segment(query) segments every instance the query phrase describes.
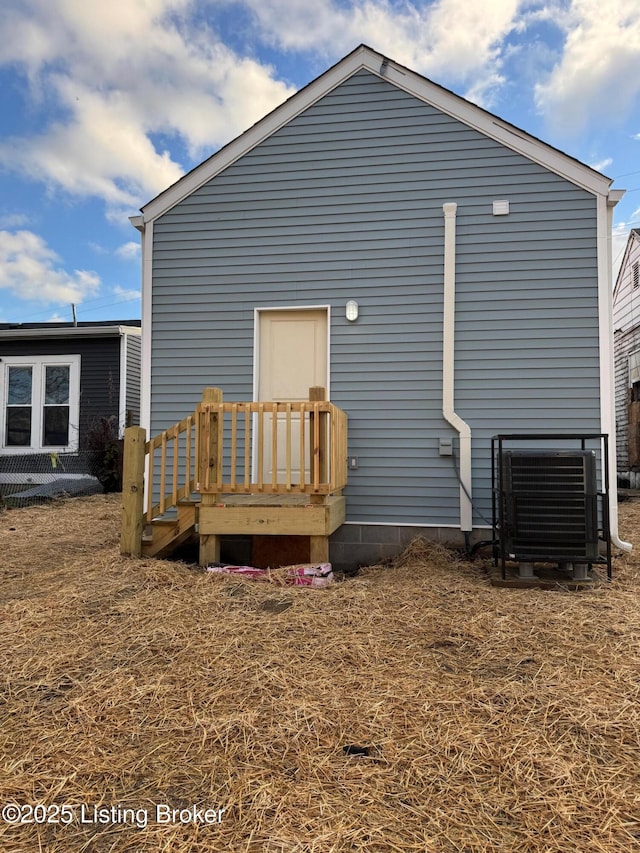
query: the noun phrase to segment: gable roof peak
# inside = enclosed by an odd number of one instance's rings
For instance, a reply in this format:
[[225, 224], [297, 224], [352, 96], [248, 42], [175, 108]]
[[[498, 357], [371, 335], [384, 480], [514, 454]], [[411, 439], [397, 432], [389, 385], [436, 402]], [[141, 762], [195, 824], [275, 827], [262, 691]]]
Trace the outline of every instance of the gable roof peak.
[[[411, 95], [539, 164], [593, 194], [606, 196], [613, 181], [590, 167], [438, 84], [387, 57], [362, 42], [348, 54], [277, 107], [141, 208], [144, 223], [155, 220], [252, 149], [356, 73], [364, 69]], [[138, 217], [134, 217], [137, 229], [144, 227]]]

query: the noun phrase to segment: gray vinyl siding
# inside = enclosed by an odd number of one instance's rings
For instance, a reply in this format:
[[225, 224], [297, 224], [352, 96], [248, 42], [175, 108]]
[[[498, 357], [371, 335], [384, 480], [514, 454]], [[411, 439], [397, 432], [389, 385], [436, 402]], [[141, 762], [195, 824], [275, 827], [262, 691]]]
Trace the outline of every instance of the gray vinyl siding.
[[[489, 441], [497, 431], [600, 431], [595, 197], [367, 72], [359, 72], [158, 219], [154, 225], [152, 324], [152, 433], [162, 430], [194, 408], [205, 385], [219, 385], [228, 400], [252, 399], [254, 307], [331, 305], [330, 398], [349, 415], [349, 454], [358, 456], [359, 469], [350, 473], [346, 492], [348, 521], [448, 525], [459, 524], [459, 488], [451, 458], [438, 456], [438, 438], [455, 435], [442, 418], [443, 202], [457, 202], [456, 409], [472, 428], [474, 489], [479, 511], [490, 518]], [[343, 311], [348, 298], [359, 302], [360, 318], [348, 324]], [[493, 217], [492, 201], [509, 199], [510, 215]]]
[[621, 269], [614, 297], [613, 313], [615, 370], [615, 401], [617, 462], [619, 471], [624, 472], [629, 471], [628, 444], [628, 418], [629, 386], [628, 357], [630, 353], [640, 348], [640, 290], [633, 288], [633, 264], [640, 261], [640, 236], [632, 231]]
[[624, 472], [629, 470], [628, 447], [628, 408], [629, 398], [628, 359], [629, 353], [640, 348], [640, 327], [624, 332], [616, 332], [614, 336], [615, 370], [615, 407], [616, 429], [616, 446], [617, 466], [619, 471]]
[[631, 353], [640, 350], [640, 324], [624, 332], [620, 331], [614, 335], [615, 369], [615, 402], [616, 424], [616, 441], [617, 463], [620, 472], [630, 471], [628, 451], [628, 436], [629, 424], [628, 407], [630, 400], [629, 375], [628, 359]]
[[633, 288], [633, 267], [635, 263], [640, 263], [640, 235], [634, 231], [630, 235], [629, 241], [622, 267], [621, 267], [614, 297], [613, 314], [614, 330], [627, 331], [640, 323], [640, 289]]
[[125, 338], [126, 342], [126, 377], [125, 406], [128, 425], [140, 425], [140, 394], [141, 372], [141, 338], [137, 335], [127, 334]]

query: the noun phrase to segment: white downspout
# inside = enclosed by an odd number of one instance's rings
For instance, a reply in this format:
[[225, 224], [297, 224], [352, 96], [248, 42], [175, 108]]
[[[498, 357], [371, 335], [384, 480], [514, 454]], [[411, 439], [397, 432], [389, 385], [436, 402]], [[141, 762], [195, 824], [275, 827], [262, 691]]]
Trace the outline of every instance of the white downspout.
[[471, 435], [470, 426], [458, 416], [454, 410], [455, 329], [455, 303], [456, 219], [457, 203], [445, 203], [443, 206], [445, 230], [444, 235], [444, 293], [443, 316], [443, 417], [459, 433], [460, 511], [460, 523], [461, 531], [467, 533], [473, 530], [472, 516]]

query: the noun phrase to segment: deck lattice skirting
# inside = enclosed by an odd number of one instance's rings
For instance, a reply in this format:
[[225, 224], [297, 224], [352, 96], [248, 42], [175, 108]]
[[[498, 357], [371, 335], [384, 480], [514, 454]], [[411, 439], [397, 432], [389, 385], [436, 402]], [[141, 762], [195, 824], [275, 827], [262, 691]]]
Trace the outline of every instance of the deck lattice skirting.
[[121, 549], [122, 554], [153, 556], [166, 555], [197, 531], [200, 539], [200, 562], [203, 566], [220, 558], [220, 535], [231, 534], [309, 536], [311, 561], [328, 561], [328, 537], [345, 521], [345, 499], [341, 492], [347, 483], [347, 415], [327, 400], [324, 388], [310, 388], [308, 402], [224, 402], [220, 388], [206, 388], [195, 412], [148, 441], [143, 428], [132, 427], [125, 431]]

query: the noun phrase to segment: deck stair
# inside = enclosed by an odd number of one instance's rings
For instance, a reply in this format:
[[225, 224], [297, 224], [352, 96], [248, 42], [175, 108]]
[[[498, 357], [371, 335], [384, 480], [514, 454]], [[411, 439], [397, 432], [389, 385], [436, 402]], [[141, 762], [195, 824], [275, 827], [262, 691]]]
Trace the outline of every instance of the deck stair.
[[132, 426], [125, 433], [121, 553], [139, 556], [159, 557], [170, 555], [173, 550], [197, 534], [200, 540], [200, 564], [220, 560], [220, 536], [226, 534], [309, 536], [311, 560], [328, 561], [328, 537], [345, 519], [345, 499], [341, 492], [347, 481], [347, 418], [344, 412], [326, 400], [324, 388], [311, 388], [308, 402], [272, 402], [224, 403], [220, 389], [208, 388], [194, 413], [148, 441], [144, 429]]
[[151, 557], [161, 557], [169, 556], [176, 548], [190, 540], [195, 534], [197, 527], [199, 503], [194, 501], [181, 501], [177, 504], [175, 516], [164, 519], [155, 519], [145, 526], [142, 537], [141, 550], [142, 556]]

